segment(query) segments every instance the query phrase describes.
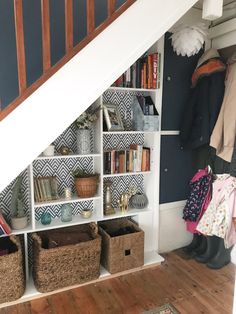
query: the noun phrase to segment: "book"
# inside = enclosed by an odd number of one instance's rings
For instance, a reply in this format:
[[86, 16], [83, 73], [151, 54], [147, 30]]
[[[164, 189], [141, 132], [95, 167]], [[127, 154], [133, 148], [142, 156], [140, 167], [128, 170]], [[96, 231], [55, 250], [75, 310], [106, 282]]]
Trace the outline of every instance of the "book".
[[[0, 236], [5, 235], [6, 235], [5, 231], [1, 225], [0, 226]], [[1, 253], [0, 255], [1, 257]], [[1, 251], [0, 250], [0, 252], [1, 252]]]
[[1, 213], [0, 214], [0, 224], [4, 230], [6, 234], [11, 234], [11, 229], [10, 227]]
[[155, 89], [157, 88], [158, 76], [158, 53], [154, 53], [153, 55], [152, 53], [152, 88]]

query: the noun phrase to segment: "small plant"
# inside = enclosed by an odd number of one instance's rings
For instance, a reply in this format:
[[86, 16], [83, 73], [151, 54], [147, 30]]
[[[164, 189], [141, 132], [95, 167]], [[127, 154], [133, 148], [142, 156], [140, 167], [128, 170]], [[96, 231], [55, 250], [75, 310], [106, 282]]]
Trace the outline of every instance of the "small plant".
[[11, 205], [11, 217], [21, 218], [26, 216], [23, 203], [23, 199], [21, 187], [22, 183], [22, 176], [19, 176], [13, 188], [12, 194]]
[[79, 169], [77, 169], [72, 172], [72, 173], [75, 179], [76, 178], [82, 178], [97, 177], [98, 179], [99, 175], [100, 174], [94, 173], [95, 174], [87, 173], [86, 171]]
[[97, 114], [96, 113], [100, 108], [98, 107], [97, 109], [93, 110], [91, 110], [91, 108], [88, 109], [83, 113], [75, 120], [75, 124], [78, 129], [91, 129], [93, 125], [93, 124], [98, 118]]

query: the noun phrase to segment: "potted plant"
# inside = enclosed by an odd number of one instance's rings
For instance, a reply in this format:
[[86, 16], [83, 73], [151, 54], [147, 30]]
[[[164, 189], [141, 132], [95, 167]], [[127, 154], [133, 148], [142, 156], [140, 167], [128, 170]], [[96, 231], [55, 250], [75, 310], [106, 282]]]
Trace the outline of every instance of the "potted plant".
[[99, 106], [95, 111], [90, 108], [83, 113], [75, 120], [75, 124], [77, 129], [77, 137], [76, 141], [77, 145], [77, 153], [80, 154], [87, 154], [91, 153], [92, 149], [91, 148], [91, 130], [94, 124], [98, 117], [96, 113], [97, 110], [98, 112]]
[[12, 191], [11, 208], [11, 226], [12, 228], [17, 230], [22, 229], [26, 227], [28, 223], [27, 216], [24, 207], [21, 187], [22, 181], [22, 176], [19, 176], [17, 179]]
[[99, 174], [95, 173], [96, 174], [90, 174], [85, 172], [85, 171], [79, 169], [75, 169], [77, 170], [73, 171], [73, 175], [75, 180], [75, 185], [78, 197], [92, 197], [96, 194], [98, 186], [99, 178]]

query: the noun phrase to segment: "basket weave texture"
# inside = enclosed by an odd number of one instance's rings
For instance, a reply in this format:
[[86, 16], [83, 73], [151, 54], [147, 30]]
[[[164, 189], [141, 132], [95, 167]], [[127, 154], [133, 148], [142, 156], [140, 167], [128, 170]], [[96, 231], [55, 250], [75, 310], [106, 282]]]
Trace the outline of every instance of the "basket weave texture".
[[92, 177], [79, 178], [75, 178], [75, 188], [76, 186], [77, 195], [80, 197], [92, 197], [96, 194], [98, 186], [98, 179], [96, 176], [92, 176]]
[[16, 300], [20, 298], [24, 294], [25, 288], [25, 279], [23, 267], [23, 259], [21, 243], [19, 237], [13, 235], [9, 237], [4, 237], [0, 239], [0, 248], [9, 250], [9, 254], [0, 256], [0, 303], [8, 302]]
[[[142, 266], [144, 263], [144, 232], [137, 225], [137, 224], [128, 219], [122, 218], [123, 219], [109, 220], [111, 221], [102, 222], [99, 226], [99, 232], [102, 237], [102, 245], [101, 264], [111, 273], [115, 273], [138, 267]], [[111, 237], [108, 233], [112, 233], [122, 228], [126, 228], [129, 227], [136, 231], [135, 232], [118, 236]]]
[[[52, 230], [45, 232], [33, 233], [33, 242], [34, 255], [33, 262], [33, 276], [36, 288], [41, 292], [48, 292], [68, 286], [82, 283], [93, 280], [99, 277], [100, 273], [101, 238], [97, 231], [97, 226], [93, 223], [66, 228], [58, 230]], [[46, 248], [44, 247], [56, 242], [61, 246], [51, 248]], [[82, 241], [78, 243], [79, 237]], [[69, 244], [67, 246], [66, 244], [67, 239]], [[89, 236], [89, 240], [85, 238]]]

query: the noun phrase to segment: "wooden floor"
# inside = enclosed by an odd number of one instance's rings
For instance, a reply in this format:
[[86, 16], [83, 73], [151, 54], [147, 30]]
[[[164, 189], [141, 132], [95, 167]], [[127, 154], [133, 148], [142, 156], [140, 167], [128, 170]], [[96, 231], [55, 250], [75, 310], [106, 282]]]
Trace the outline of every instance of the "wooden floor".
[[222, 314], [232, 313], [233, 294], [234, 286], [234, 266], [230, 264], [220, 270], [210, 270], [207, 266], [182, 257], [179, 251], [165, 254], [166, 261], [162, 265], [108, 280], [67, 291], [13, 306], [7, 307], [0, 310], [0, 314], [42, 313], [43, 314], [73, 314], [77, 313], [88, 314], [104, 314], [108, 313], [115, 314], [132, 314], [141, 313], [146, 310], [154, 308], [165, 303], [172, 303], [180, 313], [193, 314], [203, 313]]

